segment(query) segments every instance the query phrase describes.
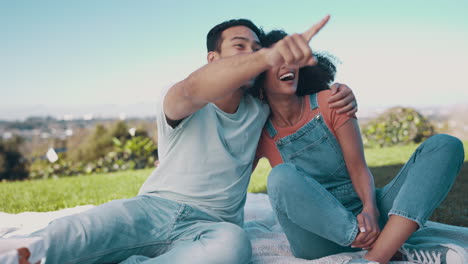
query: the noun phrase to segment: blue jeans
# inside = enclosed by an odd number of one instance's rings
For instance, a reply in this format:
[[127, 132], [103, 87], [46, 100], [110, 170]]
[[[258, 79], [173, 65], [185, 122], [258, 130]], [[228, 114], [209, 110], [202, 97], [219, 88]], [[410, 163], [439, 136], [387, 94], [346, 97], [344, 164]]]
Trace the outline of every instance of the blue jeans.
[[[279, 221], [285, 232], [290, 243], [292, 251], [296, 257], [314, 259], [333, 254], [355, 250], [349, 247], [354, 240], [358, 232], [358, 225], [356, 216], [362, 208], [361, 200], [355, 199], [355, 191], [349, 189], [346, 184], [339, 188], [332, 188], [332, 192], [296, 164], [284, 163], [273, 168], [268, 179], [268, 192], [272, 206], [276, 213]], [[451, 187], [463, 163], [464, 157], [463, 146], [459, 139], [446, 135], [435, 135], [422, 143], [394, 179], [382, 189], [376, 189], [376, 195], [377, 205], [381, 215], [380, 223], [381, 227], [387, 222], [389, 215], [398, 215], [416, 222], [421, 227], [439, 204], [443, 201]], [[310, 159], [323, 158], [317, 153], [312, 152], [308, 154]], [[352, 197], [347, 200], [346, 196]]]
[[251, 244], [244, 230], [235, 224], [224, 222], [194, 207], [157, 197], [141, 195], [130, 199], [118, 200], [101, 205], [83, 213], [69, 216], [51, 222], [48, 227], [34, 234], [43, 237], [48, 248], [46, 258], [47, 263], [169, 263], [247, 263], [251, 257]]

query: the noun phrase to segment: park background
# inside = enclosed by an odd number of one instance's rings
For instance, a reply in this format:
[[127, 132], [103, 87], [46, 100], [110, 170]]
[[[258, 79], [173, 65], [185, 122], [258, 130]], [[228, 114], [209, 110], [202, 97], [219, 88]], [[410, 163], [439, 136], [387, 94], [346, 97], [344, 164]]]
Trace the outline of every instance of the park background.
[[[389, 109], [399, 106], [417, 110], [420, 116], [412, 112], [403, 116], [427, 120], [433, 127], [435, 133], [449, 133], [463, 139], [466, 149], [468, 137], [468, 91], [465, 79], [468, 59], [468, 21], [465, 17], [468, 10], [468, 1], [254, 1], [125, 1], [115, 0], [89, 1], [0, 1], [0, 95], [0, 128], [1, 138], [0, 173], [6, 181], [0, 183], [0, 211], [12, 212], [53, 210], [88, 203], [98, 204], [113, 199], [133, 196], [150, 172], [156, 158], [157, 138], [154, 117], [155, 105], [161, 89], [184, 78], [191, 72], [206, 63], [206, 33], [212, 26], [231, 18], [249, 18], [265, 30], [283, 29], [290, 33], [302, 32], [327, 14], [331, 14], [330, 22], [311, 43], [314, 50], [329, 51], [341, 60], [336, 81], [348, 84], [357, 96], [359, 105], [358, 117], [363, 127]], [[370, 146], [365, 151], [379, 186], [392, 178], [418, 144], [391, 142], [395, 135], [389, 135], [391, 147]], [[468, 175], [466, 163], [453, 191], [434, 219], [460, 225], [468, 225], [468, 199], [462, 192], [467, 188]], [[269, 167], [263, 161], [263, 171], [255, 173], [250, 187], [250, 191], [266, 191], [264, 184]], [[58, 161], [51, 163], [43, 158], [51, 147], [58, 153]], [[22, 162], [23, 166], [9, 168], [7, 156]], [[21, 183], [9, 181], [25, 178]]]

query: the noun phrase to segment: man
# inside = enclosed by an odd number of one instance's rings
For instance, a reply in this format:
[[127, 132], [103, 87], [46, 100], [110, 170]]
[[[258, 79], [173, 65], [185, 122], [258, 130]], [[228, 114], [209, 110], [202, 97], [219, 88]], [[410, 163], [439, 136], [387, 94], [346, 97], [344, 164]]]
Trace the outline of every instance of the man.
[[[193, 72], [190, 76], [164, 91], [157, 111], [159, 166], [145, 182], [136, 198], [108, 202], [78, 215], [66, 217], [52, 222], [47, 228], [34, 234], [44, 239], [47, 263], [248, 263], [251, 256], [251, 247], [249, 239], [241, 227], [243, 222], [243, 209], [255, 151], [262, 128], [268, 116], [268, 107], [244, 92], [253, 82], [256, 76], [267, 69], [285, 62], [306, 65], [315, 63], [308, 41], [329, 21], [327, 17], [302, 35], [289, 36], [272, 48], [260, 49], [262, 32], [250, 21], [241, 19], [228, 21], [214, 27], [208, 34], [208, 64]], [[344, 105], [343, 110], [354, 109], [354, 97], [348, 87], [340, 87], [341, 91], [337, 95], [339, 105]], [[23, 248], [18, 251], [19, 260], [26, 262], [31, 250]], [[35, 263], [34, 253], [28, 260]]]

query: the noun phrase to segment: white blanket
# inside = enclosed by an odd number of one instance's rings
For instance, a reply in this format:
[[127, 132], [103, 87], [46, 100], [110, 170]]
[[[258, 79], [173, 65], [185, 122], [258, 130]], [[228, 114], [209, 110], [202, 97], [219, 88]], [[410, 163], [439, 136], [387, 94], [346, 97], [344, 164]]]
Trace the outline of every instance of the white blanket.
[[[252, 242], [253, 251], [252, 264], [299, 263], [315, 264], [330, 263], [342, 263], [352, 258], [363, 255], [364, 251], [353, 253], [345, 253], [329, 256], [316, 260], [306, 260], [295, 258], [290, 251], [289, 244], [272, 210], [266, 194], [249, 194], [247, 198], [245, 209], [245, 223], [244, 228], [247, 232]], [[93, 207], [93, 205], [87, 205], [50, 212], [27, 212], [16, 214], [9, 214], [0, 212], [0, 238], [27, 235], [46, 226], [51, 221], [60, 217], [85, 211]], [[468, 228], [456, 227], [434, 223], [430, 223], [431, 227], [424, 229], [412, 240], [419, 244], [424, 243], [453, 243], [462, 247], [466, 250], [468, 249]], [[38, 248], [42, 246], [37, 240], [30, 243], [36, 243]], [[390, 262], [396, 264], [401, 264], [409, 262]], [[4, 263], [3, 262], [0, 256], [0, 263]]]

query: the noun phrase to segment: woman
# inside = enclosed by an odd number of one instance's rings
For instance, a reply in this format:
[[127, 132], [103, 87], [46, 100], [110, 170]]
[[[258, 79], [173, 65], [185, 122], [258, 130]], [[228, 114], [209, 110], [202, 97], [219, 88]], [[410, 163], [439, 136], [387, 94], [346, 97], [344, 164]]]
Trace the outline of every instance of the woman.
[[[428, 139], [420, 146], [395, 178], [382, 189], [375, 190], [372, 174], [366, 165], [358, 123], [355, 117], [339, 114], [327, 107], [327, 101], [330, 96], [328, 85], [333, 81], [336, 68], [327, 56], [316, 55], [319, 64], [299, 69], [295, 66], [285, 65], [271, 69], [258, 78], [253, 94], [267, 101], [271, 109], [271, 115], [265, 126], [257, 151], [257, 159], [267, 157], [273, 168], [268, 179], [268, 192], [272, 206], [289, 241], [294, 255], [301, 258], [314, 259], [337, 253], [365, 249], [369, 251], [361, 258], [351, 263], [387, 263], [411, 235], [424, 224], [435, 208], [442, 202], [452, 185], [464, 159], [463, 144], [457, 139], [447, 135], [437, 135]], [[403, 251], [410, 260], [421, 256], [430, 260], [441, 259], [443, 263], [454, 254], [453, 250], [441, 246], [432, 248], [429, 252], [405, 245]], [[267, 48], [287, 35], [282, 31], [272, 31], [266, 37], [264, 42]]]

